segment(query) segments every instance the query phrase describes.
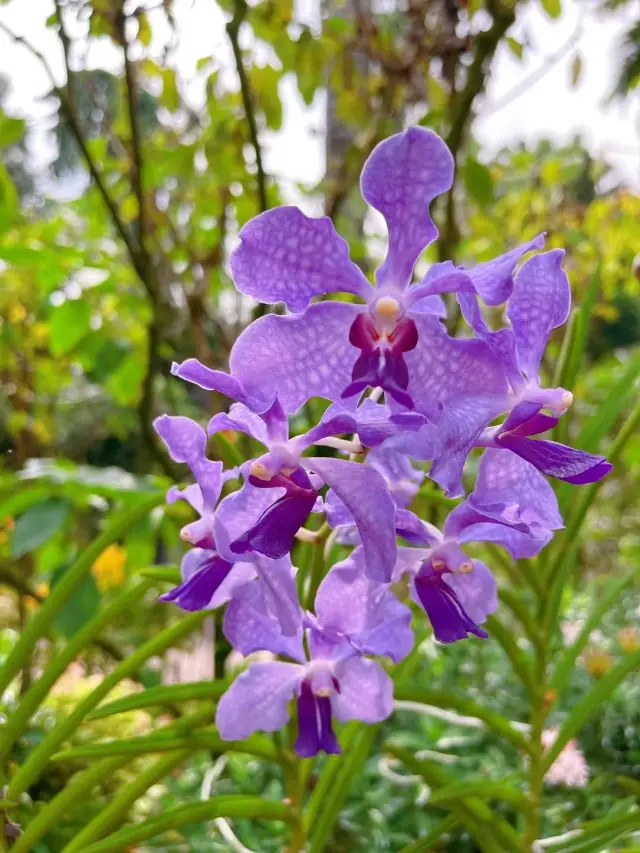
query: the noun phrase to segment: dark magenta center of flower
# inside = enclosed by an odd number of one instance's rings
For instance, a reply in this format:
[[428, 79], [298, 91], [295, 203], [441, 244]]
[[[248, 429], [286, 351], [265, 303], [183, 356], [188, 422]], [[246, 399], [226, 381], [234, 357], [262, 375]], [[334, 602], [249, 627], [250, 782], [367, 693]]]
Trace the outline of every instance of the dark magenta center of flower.
[[444, 643], [450, 643], [466, 638], [470, 633], [484, 639], [488, 636], [470, 617], [465, 610], [454, 591], [445, 581], [443, 572], [434, 570], [427, 562], [416, 577], [414, 582], [417, 595], [431, 623], [436, 639]]
[[314, 756], [321, 751], [334, 754], [340, 753], [341, 749], [332, 728], [331, 704], [329, 696], [317, 696], [313, 691], [310, 681], [305, 679], [301, 685], [301, 691], [297, 701], [298, 719], [298, 736], [294, 745], [294, 749], [298, 756], [305, 758]]
[[235, 553], [241, 554], [254, 551], [274, 559], [282, 557], [289, 553], [294, 543], [296, 533], [306, 520], [316, 501], [318, 493], [313, 487], [305, 470], [299, 467], [287, 475], [280, 473], [268, 480], [263, 480], [253, 476], [249, 476], [249, 482], [259, 488], [284, 488], [287, 492], [266, 509], [255, 524], [245, 533], [231, 543], [230, 548]]
[[406, 391], [409, 380], [408, 369], [404, 360], [404, 353], [414, 349], [418, 342], [418, 332], [414, 321], [407, 317], [400, 319], [392, 332], [388, 334], [379, 333], [370, 314], [366, 311], [358, 314], [351, 327], [349, 335], [350, 342], [361, 351], [352, 371], [352, 381], [342, 393], [343, 398], [361, 393], [368, 387], [380, 387], [400, 404], [413, 409], [413, 400]]

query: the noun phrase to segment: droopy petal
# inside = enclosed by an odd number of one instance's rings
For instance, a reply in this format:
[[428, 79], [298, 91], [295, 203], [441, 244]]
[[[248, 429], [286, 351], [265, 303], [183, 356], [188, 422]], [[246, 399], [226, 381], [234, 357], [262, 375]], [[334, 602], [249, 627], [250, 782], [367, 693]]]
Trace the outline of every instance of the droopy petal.
[[304, 676], [304, 669], [301, 665], [275, 661], [252, 663], [247, 670], [240, 674], [219, 701], [216, 714], [216, 723], [220, 736], [225, 740], [242, 740], [258, 730], [269, 732], [276, 731], [285, 725], [289, 717], [288, 705]]
[[275, 394], [267, 397], [260, 393], [260, 388], [256, 395], [249, 394], [238, 379], [222, 371], [210, 369], [196, 359], [192, 358], [180, 363], [173, 362], [171, 369], [172, 374], [206, 390], [215, 391], [231, 399], [243, 403], [255, 412], [262, 413], [269, 409], [273, 403]]
[[365, 556], [367, 576], [380, 582], [388, 583], [396, 560], [395, 521], [395, 506], [382, 476], [376, 471], [364, 465], [343, 460], [315, 457], [302, 460], [302, 464], [320, 475], [345, 505], [352, 515], [360, 535]]
[[614, 467], [602, 456], [598, 456], [551, 441], [523, 438], [506, 433], [498, 439], [500, 447], [507, 448], [529, 462], [544, 474], [578, 486], [602, 480]]
[[366, 577], [363, 551], [359, 547], [343, 562], [334, 566], [321, 583], [315, 598], [315, 611], [321, 626], [348, 636], [353, 644], [366, 654], [385, 655], [398, 663], [411, 651], [413, 644], [413, 635], [410, 627], [411, 611], [399, 601], [386, 584], [380, 584]]
[[359, 310], [358, 306], [341, 303], [326, 302], [312, 305], [302, 316], [267, 315], [251, 323], [237, 339], [230, 356], [231, 371], [245, 387], [257, 394], [277, 396], [287, 412], [294, 412], [309, 399], [317, 395], [340, 403], [342, 392], [351, 381], [351, 372], [359, 352], [349, 341], [349, 330]]
[[551, 331], [564, 323], [570, 310], [571, 296], [569, 281], [561, 265], [564, 254], [563, 250], [555, 249], [548, 252], [535, 255], [524, 264], [516, 277], [514, 291], [508, 302], [507, 315], [511, 323], [516, 337], [520, 366], [529, 379], [537, 381], [540, 362]]
[[419, 127], [411, 127], [405, 131], [390, 137], [378, 144], [366, 162], [361, 177], [361, 192], [366, 201], [383, 215], [386, 221], [389, 237], [388, 255], [376, 275], [378, 286], [388, 284], [403, 288], [410, 283], [413, 267], [422, 250], [437, 237], [438, 231], [429, 214], [429, 206], [433, 199], [450, 188], [453, 180], [454, 161], [445, 143], [432, 131]]
[[183, 583], [161, 596], [160, 600], [166, 602], [172, 602], [187, 612], [194, 612], [206, 609], [211, 606], [211, 601], [221, 584], [226, 580], [232, 569], [233, 565], [219, 557], [213, 552], [202, 552], [208, 555], [197, 570], [191, 574]]
[[247, 223], [240, 232], [241, 243], [232, 253], [230, 263], [233, 279], [238, 290], [264, 303], [284, 302], [291, 312], [302, 312], [313, 297], [322, 294], [341, 291], [360, 295], [366, 302], [372, 294], [372, 288], [359, 268], [350, 260], [348, 245], [336, 232], [329, 217], [315, 218], [306, 217], [297, 207], [283, 206], [262, 213]]
[[340, 722], [355, 719], [368, 723], [380, 722], [391, 715], [393, 708], [393, 683], [378, 663], [358, 656], [354, 656], [343, 661], [336, 668], [336, 673], [340, 686], [340, 692], [332, 693], [331, 704], [334, 715]]
[[283, 633], [288, 636], [293, 636], [301, 631], [302, 615], [299, 603], [295, 581], [295, 570], [288, 555], [280, 559], [276, 560], [259, 555], [254, 564], [259, 576], [260, 582], [259, 586], [266, 611], [270, 616], [277, 618]]
[[533, 239], [489, 261], [477, 265], [466, 270], [467, 274], [470, 278], [476, 291], [487, 305], [497, 305], [506, 301], [513, 289], [513, 276], [515, 267], [524, 254], [535, 249], [541, 249], [544, 245], [544, 234], [540, 234]]
[[[488, 542], [502, 546], [511, 556], [514, 560], [529, 559], [537, 555], [552, 539], [552, 531], [538, 531], [537, 537], [530, 533], [526, 533], [504, 524], [480, 520], [479, 523], [472, 523], [461, 532], [458, 540], [460, 544], [471, 542]], [[483, 519], [483, 517], [476, 514], [476, 518]]]
[[186, 417], [162, 415], [154, 420], [154, 428], [166, 445], [172, 458], [177, 462], [185, 463], [189, 466], [197, 481], [203, 497], [203, 504], [205, 509], [212, 509], [217, 501], [222, 487], [222, 462], [206, 459], [205, 452], [207, 438], [205, 431], [194, 421]]
[[254, 438], [264, 445], [268, 445], [269, 439], [266, 424], [262, 418], [240, 403], [234, 403], [231, 407], [229, 413], [220, 412], [214, 415], [209, 422], [206, 433], [211, 436], [218, 432], [229, 430], [242, 432]]
[[251, 583], [238, 592], [231, 600], [226, 609], [223, 625], [224, 634], [235, 649], [245, 656], [257, 651], [268, 651], [295, 659], [304, 662], [304, 654], [302, 643], [301, 621], [299, 619], [298, 630], [292, 634], [285, 635], [280, 624], [267, 609], [260, 583]]
[[230, 543], [252, 527], [271, 504], [285, 494], [284, 488], [266, 489], [257, 488], [247, 481], [240, 489], [224, 498], [220, 503], [215, 516], [215, 537], [217, 549], [223, 557], [232, 561], [257, 559], [254, 555], [248, 553], [240, 557], [229, 549]]

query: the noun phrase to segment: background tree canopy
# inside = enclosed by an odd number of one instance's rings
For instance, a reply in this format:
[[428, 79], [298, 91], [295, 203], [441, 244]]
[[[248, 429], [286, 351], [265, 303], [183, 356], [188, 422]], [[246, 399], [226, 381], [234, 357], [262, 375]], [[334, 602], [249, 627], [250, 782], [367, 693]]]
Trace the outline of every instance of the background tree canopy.
[[[508, 850], [594, 851], [638, 848], [640, 757], [638, 737], [640, 437], [637, 393], [640, 358], [639, 198], [629, 180], [581, 136], [482, 146], [476, 131], [500, 50], [523, 62], [541, 51], [526, 38], [528, 15], [541, 14], [559, 28], [568, 0], [393, 0], [211, 1], [219, 25], [203, 55], [191, 55], [183, 37], [200, 4], [186, 0], [42, 0], [31, 20], [22, 1], [0, 2], [0, 659], [0, 723], [0, 851], [249, 850], [331, 851]], [[425, 637], [397, 694], [406, 704], [379, 729], [346, 726], [344, 760], [292, 766], [286, 739], [261, 738], [242, 751], [224, 751], [210, 722], [230, 664], [218, 617], [184, 616], [155, 600], [176, 573], [187, 510], [163, 504], [167, 486], [183, 479], [151, 429], [153, 418], [165, 410], [202, 419], [224, 408], [225, 400], [171, 379], [170, 365], [190, 357], [224, 370], [234, 339], [265, 308], [238, 294], [229, 278], [228, 259], [243, 223], [283, 201], [332, 219], [366, 274], [381, 251], [384, 227], [366, 212], [357, 187], [362, 165], [378, 142], [409, 124], [431, 127], [445, 139], [456, 161], [456, 182], [433, 210], [441, 235], [422, 262], [479, 263], [546, 230], [548, 248], [563, 247], [575, 302], [567, 332], [554, 338], [545, 375], [574, 392], [576, 404], [555, 435], [586, 450], [614, 454], [617, 467], [600, 489], [557, 490], [568, 525], [546, 557], [514, 564], [493, 548], [485, 555], [504, 580], [502, 610], [492, 641], [445, 648]], [[640, 30], [631, 1], [595, 3], [584, 14], [622, 21], [623, 35], [608, 96], [612, 103], [636, 110], [640, 70]], [[543, 746], [530, 748], [526, 725], [560, 729], [557, 751], [577, 736], [591, 772], [583, 787], [545, 785]], [[570, 59], [569, 87], [578, 86], [591, 60], [576, 36], [517, 81], [506, 97], [526, 102], [538, 80], [559, 62]], [[301, 177], [275, 165], [279, 148], [294, 147], [301, 104], [307, 106], [318, 156]], [[16, 103], [22, 84], [8, 60], [10, 47], [47, 84], [36, 104]], [[210, 456], [233, 466], [246, 457], [250, 440], [225, 433], [211, 441]], [[452, 503], [425, 485], [417, 498], [424, 517], [437, 524]], [[310, 565], [312, 550], [300, 542], [297, 564]], [[455, 331], [460, 319], [453, 301], [447, 323]], [[317, 413], [310, 406], [298, 415], [302, 425]], [[533, 846], [576, 829], [578, 836]]]

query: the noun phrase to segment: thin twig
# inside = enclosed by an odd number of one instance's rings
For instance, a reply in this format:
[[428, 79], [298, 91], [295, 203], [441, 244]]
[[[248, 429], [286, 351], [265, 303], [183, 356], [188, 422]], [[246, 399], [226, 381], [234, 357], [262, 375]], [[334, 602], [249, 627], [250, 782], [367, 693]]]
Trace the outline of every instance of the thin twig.
[[252, 95], [249, 82], [243, 62], [242, 54], [238, 39], [240, 27], [245, 19], [248, 9], [247, 0], [235, 0], [233, 17], [225, 27], [231, 43], [237, 71], [239, 77], [242, 97], [245, 113], [248, 122], [251, 142], [255, 152], [257, 172], [258, 198], [261, 213], [269, 208], [266, 189], [266, 177], [263, 165], [262, 153], [259, 138]]

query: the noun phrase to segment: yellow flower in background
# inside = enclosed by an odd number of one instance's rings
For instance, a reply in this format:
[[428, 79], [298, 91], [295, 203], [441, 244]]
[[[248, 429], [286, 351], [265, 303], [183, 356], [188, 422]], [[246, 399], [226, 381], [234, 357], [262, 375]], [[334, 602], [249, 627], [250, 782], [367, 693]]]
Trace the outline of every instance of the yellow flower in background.
[[25, 601], [27, 609], [31, 611], [35, 611], [43, 600], [48, 596], [50, 589], [48, 582], [41, 582], [36, 586], [35, 591], [39, 598], [26, 597]]
[[604, 650], [596, 647], [591, 647], [586, 650], [583, 657], [583, 661], [585, 668], [590, 675], [596, 678], [601, 678], [614, 666], [614, 660], [611, 654]]
[[640, 636], [634, 626], [629, 625], [621, 629], [618, 633], [618, 641], [624, 652], [628, 654], [636, 652], [640, 649]]
[[92, 565], [92, 573], [101, 592], [105, 591], [112, 587], [118, 586], [123, 583], [125, 575], [124, 568], [126, 563], [127, 555], [126, 549], [117, 544], [112, 544], [104, 550]]

